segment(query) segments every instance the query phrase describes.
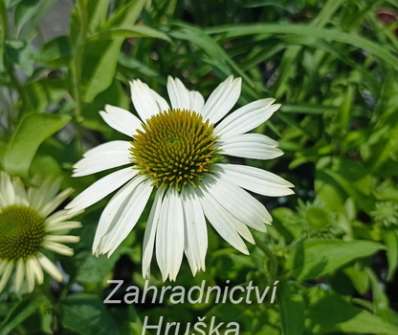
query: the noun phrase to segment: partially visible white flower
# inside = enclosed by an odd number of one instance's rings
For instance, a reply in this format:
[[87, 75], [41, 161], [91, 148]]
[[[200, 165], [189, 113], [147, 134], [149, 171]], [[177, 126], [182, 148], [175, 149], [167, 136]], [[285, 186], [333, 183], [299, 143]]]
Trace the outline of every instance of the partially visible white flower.
[[74, 167], [74, 177], [85, 176], [113, 168], [127, 166], [100, 179], [83, 192], [69, 204], [67, 208], [81, 210], [99, 201], [116, 190], [120, 189], [109, 202], [100, 218], [93, 246], [93, 253], [111, 255], [127, 236], [137, 223], [153, 192], [155, 194], [146, 228], [143, 249], [143, 275], [148, 276], [155, 245], [157, 260], [163, 279], [175, 280], [185, 253], [193, 274], [205, 269], [205, 260], [208, 244], [206, 218], [217, 232], [235, 248], [247, 255], [248, 250], [244, 241], [255, 243], [248, 227], [265, 232], [266, 224], [271, 222], [271, 217], [265, 207], [245, 190], [268, 196], [284, 196], [292, 194], [293, 184], [274, 174], [255, 167], [225, 162], [225, 155], [253, 159], [271, 159], [282, 155], [277, 142], [262, 134], [246, 134], [270, 118], [281, 107], [271, 99], [261, 99], [248, 104], [227, 115], [239, 99], [241, 91], [241, 79], [229, 77], [215, 89], [206, 102], [199, 92], [188, 90], [180, 80], [169, 77], [167, 87], [170, 103], [138, 79], [131, 83], [132, 101], [139, 118], [128, 111], [118, 107], [107, 105], [100, 115], [109, 126], [130, 137], [130, 141], [111, 141], [89, 150]]
[[62, 273], [46, 255], [49, 251], [68, 256], [73, 255], [73, 250], [64, 243], [77, 243], [80, 238], [67, 234], [70, 230], [82, 226], [79, 222], [70, 220], [79, 213], [68, 210], [54, 211], [72, 194], [72, 189], [68, 189], [58, 194], [59, 186], [59, 181], [47, 179], [37, 188], [33, 187], [25, 188], [20, 179], [11, 177], [4, 172], [0, 172], [0, 292], [6, 287], [8, 283], [12, 282], [12, 289], [18, 292], [31, 292], [37, 284], [41, 284], [44, 279], [43, 269], [58, 282], [63, 280]]

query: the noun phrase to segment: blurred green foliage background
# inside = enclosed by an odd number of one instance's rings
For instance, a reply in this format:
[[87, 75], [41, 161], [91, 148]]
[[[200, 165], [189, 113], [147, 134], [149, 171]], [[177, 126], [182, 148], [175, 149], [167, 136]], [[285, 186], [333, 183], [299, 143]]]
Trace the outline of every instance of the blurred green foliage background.
[[[257, 245], [251, 247], [251, 256], [240, 255], [211, 231], [206, 272], [192, 278], [186, 263], [176, 283], [188, 287], [206, 280], [209, 285], [222, 284], [227, 280], [239, 285], [252, 280], [259, 286], [271, 285], [275, 280], [281, 281], [276, 304], [244, 305], [158, 305], [144, 304], [107, 307], [101, 302], [109, 290], [107, 279], [124, 279], [128, 284], [142, 285], [140, 259], [145, 217], [118, 252], [109, 259], [91, 256], [90, 248], [103, 202], [80, 216], [84, 227], [80, 232], [82, 240], [76, 248], [76, 257], [60, 259], [69, 278], [63, 286], [48, 282], [29, 296], [0, 295], [0, 334], [140, 334], [143, 317], [147, 315], [185, 322], [196, 321], [198, 316], [216, 316], [223, 321], [239, 321], [243, 334], [267, 335], [338, 334], [398, 334], [398, 187], [398, 4], [396, 0], [210, 0], [204, 1], [185, 0], [97, 0], [58, 1], [52, 0], [0, 0], [0, 154], [2, 169], [29, 182], [34, 174], [63, 176], [65, 186], [72, 185], [78, 192], [94, 181], [95, 177], [71, 179], [71, 168], [86, 149], [119, 136], [100, 121], [98, 113], [107, 103], [131, 109], [128, 88], [128, 80], [139, 78], [164, 95], [167, 75], [180, 76], [185, 83], [206, 95], [230, 73], [243, 78], [243, 93], [240, 104], [264, 97], [274, 96], [284, 107], [264, 126], [257, 130], [278, 139], [286, 155], [270, 162], [249, 162], [282, 175], [296, 185], [296, 196], [278, 199], [264, 199], [274, 218], [273, 226], [267, 234], [256, 234]], [[152, 284], [162, 285], [154, 266]]]

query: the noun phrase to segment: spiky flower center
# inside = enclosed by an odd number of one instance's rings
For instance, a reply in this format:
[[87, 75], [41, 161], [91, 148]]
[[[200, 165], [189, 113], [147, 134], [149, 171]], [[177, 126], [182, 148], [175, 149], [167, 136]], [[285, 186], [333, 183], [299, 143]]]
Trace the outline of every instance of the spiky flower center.
[[14, 205], [0, 209], [0, 259], [12, 260], [15, 259], [25, 258], [38, 252], [45, 236], [45, 230], [44, 219], [32, 208], [25, 206]]
[[133, 141], [131, 151], [136, 168], [144, 175], [149, 176], [156, 186], [161, 186], [172, 187], [178, 190], [189, 184], [197, 186], [205, 175], [212, 171], [212, 167], [217, 157], [217, 139], [214, 133], [213, 126], [197, 113], [192, 111], [176, 109], [171, 109], [151, 117], [145, 124], [142, 130], [138, 130]]

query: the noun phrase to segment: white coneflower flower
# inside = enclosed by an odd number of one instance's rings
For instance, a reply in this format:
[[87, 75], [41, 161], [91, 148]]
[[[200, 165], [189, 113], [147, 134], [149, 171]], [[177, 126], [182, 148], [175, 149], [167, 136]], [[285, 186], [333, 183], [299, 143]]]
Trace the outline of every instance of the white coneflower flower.
[[72, 190], [68, 189], [58, 194], [59, 182], [48, 179], [43, 182], [39, 188], [25, 188], [20, 179], [16, 178], [12, 179], [5, 172], [0, 172], [0, 292], [6, 287], [9, 282], [13, 281], [13, 289], [18, 292], [31, 292], [36, 284], [41, 284], [44, 279], [43, 269], [58, 281], [62, 281], [63, 277], [60, 271], [46, 255], [47, 251], [55, 252], [60, 254], [69, 256], [73, 254], [73, 250], [64, 244], [78, 242], [79, 238], [75, 236], [66, 235], [70, 229], [79, 228], [81, 223], [69, 220], [77, 213], [66, 210], [54, 212], [70, 195]]
[[206, 218], [217, 232], [234, 247], [244, 253], [248, 253], [244, 240], [253, 244], [254, 240], [248, 227], [264, 231], [266, 223], [271, 223], [271, 217], [264, 206], [245, 190], [268, 196], [285, 196], [293, 193], [291, 183], [276, 175], [258, 168], [237, 164], [227, 164], [223, 159], [224, 155], [255, 159], [271, 159], [283, 154], [277, 147], [277, 142], [262, 134], [245, 134], [270, 118], [280, 105], [274, 104], [274, 99], [262, 99], [246, 105], [227, 115], [239, 98], [241, 90], [241, 79], [229, 77], [215, 89], [206, 102], [198, 91], [189, 91], [179, 79], [169, 78], [167, 86], [171, 106], [162, 97], [138, 79], [131, 83], [132, 101], [139, 118], [126, 110], [108, 105], [100, 113], [105, 122], [114, 129], [130, 137], [130, 141], [112, 141], [89, 150], [75, 166], [74, 176], [84, 176], [116, 167], [127, 166], [100, 179], [80, 194], [67, 208], [81, 210], [99, 201], [117, 189], [121, 188], [108, 203], [100, 218], [93, 246], [93, 253], [111, 255], [137, 223], [154, 190], [155, 195], [146, 228], [143, 249], [143, 276], [148, 276], [154, 247], [156, 243], [156, 258], [164, 280], [168, 278], [175, 280], [185, 253], [193, 274], [205, 268], [205, 258], [208, 244]]

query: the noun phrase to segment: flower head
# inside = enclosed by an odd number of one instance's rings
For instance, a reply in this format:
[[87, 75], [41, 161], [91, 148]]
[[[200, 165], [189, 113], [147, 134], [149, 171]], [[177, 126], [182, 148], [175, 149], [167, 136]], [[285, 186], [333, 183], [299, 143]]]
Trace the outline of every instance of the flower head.
[[78, 242], [78, 237], [65, 235], [71, 229], [80, 227], [80, 222], [68, 221], [76, 214], [69, 211], [62, 211], [54, 212], [71, 193], [71, 188], [58, 194], [59, 182], [48, 179], [42, 183], [39, 188], [26, 188], [18, 178], [11, 179], [5, 172], [0, 172], [0, 293], [12, 279], [15, 291], [28, 292], [33, 290], [36, 283], [40, 284], [44, 281], [43, 269], [58, 281], [62, 281], [63, 277], [61, 273], [45, 254], [49, 251], [64, 255], [72, 255], [74, 251], [63, 243]]
[[132, 102], [139, 117], [126, 110], [108, 104], [100, 115], [109, 126], [130, 137], [130, 141], [112, 141], [89, 150], [74, 168], [74, 176], [84, 176], [117, 167], [127, 166], [100, 179], [83, 192], [69, 204], [67, 208], [81, 210], [97, 202], [119, 188], [104, 210], [100, 218], [93, 246], [94, 254], [112, 254], [135, 226], [153, 193], [154, 197], [146, 227], [143, 250], [143, 275], [148, 276], [154, 249], [156, 249], [156, 258], [164, 280], [175, 280], [185, 253], [193, 274], [205, 268], [205, 258], [208, 244], [206, 219], [219, 234], [234, 247], [244, 253], [248, 253], [244, 240], [253, 244], [254, 240], [248, 227], [261, 231], [266, 229], [266, 224], [271, 222], [271, 216], [262, 204], [245, 190], [268, 196], [285, 196], [293, 193], [292, 184], [276, 175], [258, 168], [237, 164], [228, 164], [224, 156], [231, 156], [255, 159], [271, 159], [283, 155], [276, 142], [263, 134], [246, 134], [270, 118], [281, 107], [271, 99], [262, 99], [242, 107], [227, 115], [236, 103], [241, 93], [241, 79], [229, 77], [214, 90], [206, 102], [199, 92], [188, 90], [179, 79], [168, 78], [167, 89], [171, 104], [138, 79], [131, 83]]

